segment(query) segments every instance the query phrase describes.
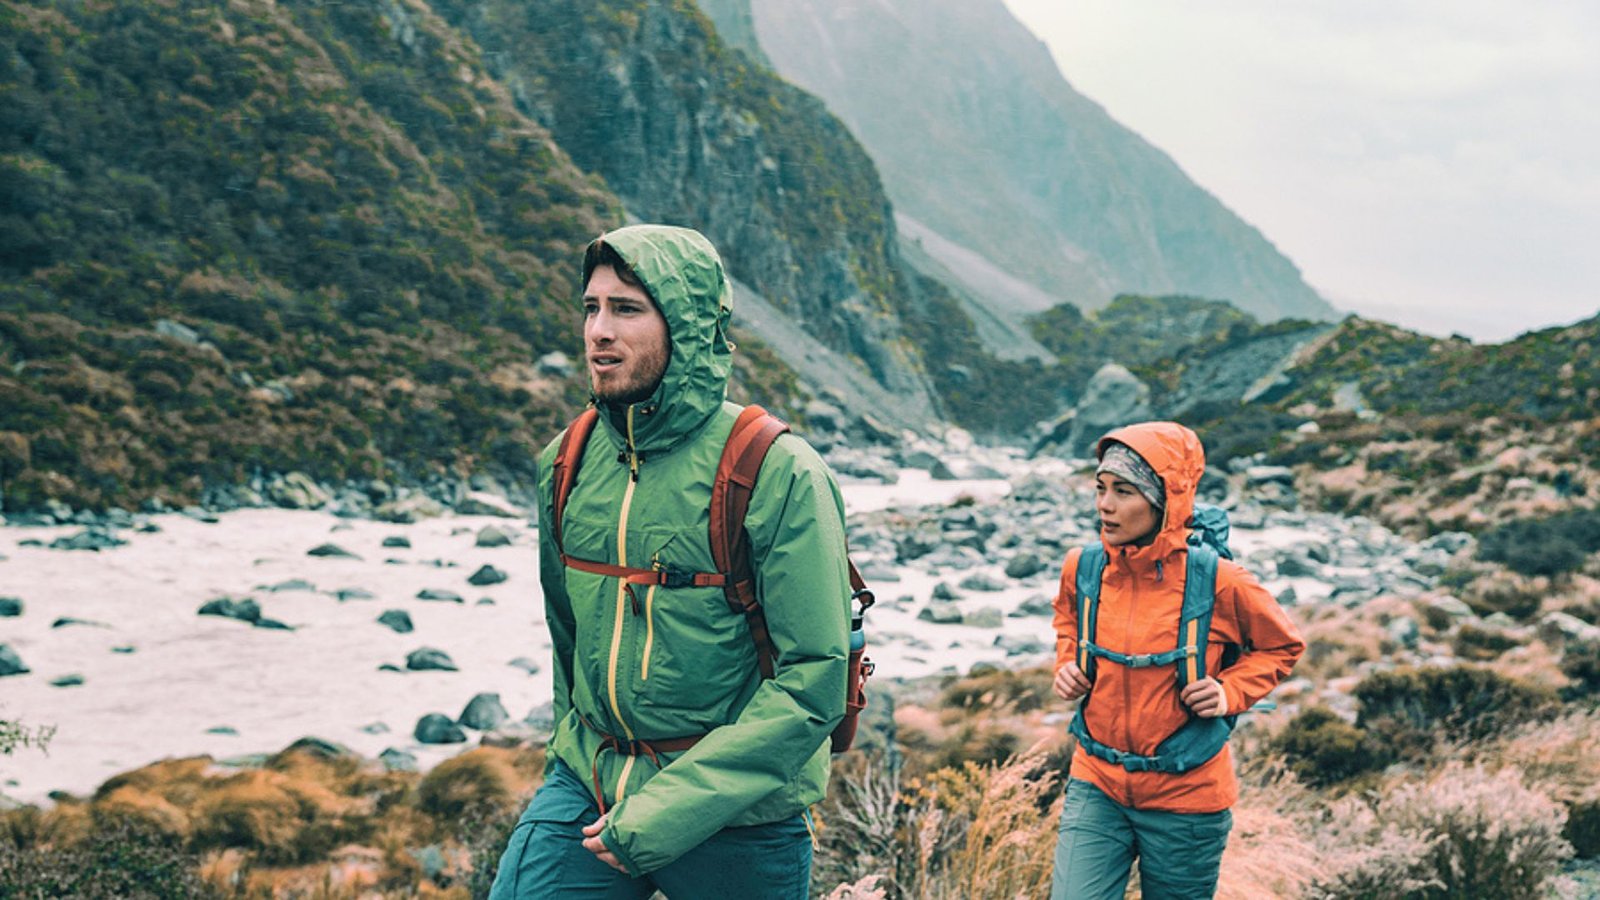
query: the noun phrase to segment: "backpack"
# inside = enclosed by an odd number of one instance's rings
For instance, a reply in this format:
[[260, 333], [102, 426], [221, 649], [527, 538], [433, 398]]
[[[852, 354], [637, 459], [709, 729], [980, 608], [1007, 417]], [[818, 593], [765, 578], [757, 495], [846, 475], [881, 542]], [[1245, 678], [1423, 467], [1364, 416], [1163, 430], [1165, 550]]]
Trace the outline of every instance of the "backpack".
[[[577, 559], [566, 554], [561, 536], [563, 510], [576, 480], [585, 446], [599, 416], [592, 406], [574, 419], [561, 438], [553, 471], [553, 535], [564, 565], [584, 571], [621, 578], [631, 596], [633, 585], [658, 585], [666, 587], [721, 586], [732, 611], [745, 617], [754, 641], [761, 678], [773, 678], [775, 656], [749, 559], [749, 541], [743, 522], [759, 471], [771, 444], [789, 429], [786, 423], [756, 405], [749, 405], [740, 413], [724, 446], [712, 487], [709, 522], [709, 541], [716, 572], [695, 573], [668, 566], [643, 569]], [[852, 601], [858, 604], [852, 614], [846, 688], [845, 715], [829, 737], [833, 754], [849, 750], [858, 727], [859, 715], [866, 705], [865, 683], [876, 667], [865, 655], [864, 613], [876, 600], [847, 556]], [[679, 749], [662, 742], [655, 742], [655, 749]]]
[[[1092, 683], [1097, 656], [1131, 668], [1176, 665], [1178, 689], [1206, 677], [1206, 656], [1215, 601], [1215, 583], [1220, 559], [1233, 559], [1227, 544], [1230, 528], [1227, 512], [1216, 506], [1198, 503], [1190, 520], [1184, 595], [1180, 616], [1179, 643], [1174, 650], [1151, 654], [1123, 654], [1095, 645], [1100, 588], [1108, 553], [1099, 542], [1084, 548], [1077, 568], [1076, 585], [1079, 639], [1076, 663]], [[1090, 698], [1085, 696], [1068, 728], [1087, 752], [1134, 772], [1149, 771], [1180, 773], [1195, 768], [1215, 756], [1226, 743], [1236, 723], [1237, 715], [1209, 718], [1190, 715], [1188, 721], [1158, 746], [1155, 755], [1142, 756], [1102, 744], [1090, 735], [1082, 713]], [[1224, 669], [1237, 659], [1242, 649], [1230, 644], [1225, 650], [1222, 664]]]

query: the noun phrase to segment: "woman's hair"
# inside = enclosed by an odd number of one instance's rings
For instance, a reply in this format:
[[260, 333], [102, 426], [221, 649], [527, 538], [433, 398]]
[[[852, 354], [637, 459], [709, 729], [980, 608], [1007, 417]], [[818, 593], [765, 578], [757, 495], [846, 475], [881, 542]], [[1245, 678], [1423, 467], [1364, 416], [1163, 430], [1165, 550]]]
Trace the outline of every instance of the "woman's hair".
[[601, 266], [610, 266], [624, 283], [642, 289], [655, 304], [655, 299], [649, 288], [638, 276], [618, 252], [602, 236], [591, 242], [586, 248], [582, 266], [582, 286], [586, 287], [595, 269]]

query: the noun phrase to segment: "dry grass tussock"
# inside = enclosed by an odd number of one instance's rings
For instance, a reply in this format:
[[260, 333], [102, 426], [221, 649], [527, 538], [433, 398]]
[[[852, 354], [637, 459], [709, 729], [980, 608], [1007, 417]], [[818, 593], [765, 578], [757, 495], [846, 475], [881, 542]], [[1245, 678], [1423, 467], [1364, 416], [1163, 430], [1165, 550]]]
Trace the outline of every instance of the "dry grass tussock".
[[1054, 747], [1042, 742], [1000, 764], [967, 763], [935, 770], [922, 777], [902, 782], [899, 770], [865, 759], [842, 764], [824, 814], [816, 884], [837, 884], [833, 897], [927, 898], [931, 900], [1004, 900], [1047, 896], [1061, 800], [1059, 780], [1049, 761]]
[[[469, 897], [483, 893], [521, 805], [537, 784], [544, 761], [542, 749], [477, 748], [438, 766], [426, 776], [388, 771], [371, 762], [314, 745], [291, 748], [252, 770], [221, 770], [205, 758], [166, 761], [112, 778], [88, 801], [66, 801], [47, 811], [31, 808], [0, 813], [0, 852], [0, 896], [69, 896], [90, 889], [72, 880], [76, 862], [125, 831], [149, 846], [163, 865], [177, 861], [197, 878], [193, 891], [167, 894], [152, 886], [153, 896], [296, 897], [336, 898], [398, 894], [417, 897]], [[119, 890], [140, 896], [137, 877]]]

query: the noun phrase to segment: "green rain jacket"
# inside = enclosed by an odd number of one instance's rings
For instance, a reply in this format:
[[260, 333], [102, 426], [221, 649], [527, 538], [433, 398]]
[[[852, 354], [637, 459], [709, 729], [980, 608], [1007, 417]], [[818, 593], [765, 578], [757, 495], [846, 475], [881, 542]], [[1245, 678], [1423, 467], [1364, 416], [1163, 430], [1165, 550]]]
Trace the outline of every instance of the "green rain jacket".
[[[722, 828], [788, 819], [824, 797], [829, 767], [828, 735], [844, 713], [850, 601], [846, 566], [843, 504], [836, 482], [816, 452], [801, 439], [786, 433], [772, 446], [760, 471], [746, 517], [753, 571], [775, 649], [775, 677], [761, 679], [754, 644], [744, 617], [731, 610], [720, 587], [635, 588], [631, 598], [617, 579], [564, 567], [553, 537], [552, 469], [559, 438], [541, 453], [539, 491], [540, 569], [554, 656], [554, 730], [549, 753], [586, 779], [596, 772], [610, 816], [601, 838], [633, 876], [660, 869]], [[733, 349], [727, 335], [732, 293], [717, 252], [701, 235], [686, 229], [650, 225], [628, 227], [603, 236], [646, 285], [668, 322], [671, 346], [669, 365], [653, 397], [622, 409], [603, 403], [564, 512], [562, 538], [567, 553], [574, 558], [639, 567], [658, 563], [698, 572], [715, 572], [707, 535], [710, 491], [723, 446], [740, 408], [724, 400]], [[706, 735], [691, 749], [652, 758], [600, 751], [601, 733], [643, 741]]]

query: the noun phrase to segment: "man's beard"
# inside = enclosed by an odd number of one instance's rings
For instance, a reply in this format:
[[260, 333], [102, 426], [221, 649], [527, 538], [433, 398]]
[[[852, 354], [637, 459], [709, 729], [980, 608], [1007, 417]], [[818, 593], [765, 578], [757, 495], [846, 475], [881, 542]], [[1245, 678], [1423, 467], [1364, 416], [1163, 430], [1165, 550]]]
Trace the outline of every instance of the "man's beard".
[[639, 403], [649, 398], [656, 390], [665, 372], [667, 364], [667, 353], [652, 351], [637, 358], [636, 363], [625, 382], [619, 383], [617, 378], [608, 379], [605, 385], [591, 374], [591, 386], [596, 399], [603, 403], [618, 406], [624, 406]]

